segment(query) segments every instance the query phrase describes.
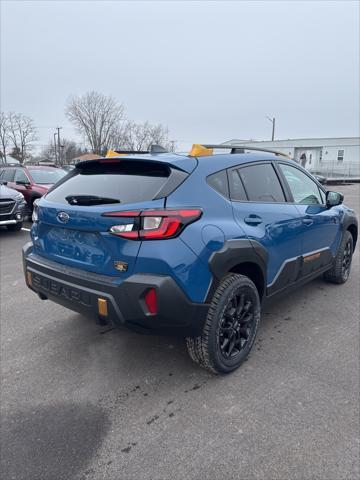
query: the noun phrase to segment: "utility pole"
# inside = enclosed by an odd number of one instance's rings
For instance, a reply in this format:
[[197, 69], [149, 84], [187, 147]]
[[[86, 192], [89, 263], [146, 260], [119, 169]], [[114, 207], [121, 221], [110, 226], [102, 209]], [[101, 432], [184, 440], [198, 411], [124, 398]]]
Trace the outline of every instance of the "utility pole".
[[60, 167], [62, 164], [62, 157], [61, 152], [60, 135], [60, 129], [63, 127], [57, 127], [57, 131], [58, 149], [58, 155]]
[[272, 117], [272, 118], [268, 116], [265, 117], [272, 123], [272, 141], [274, 141], [275, 133], [275, 121], [276, 121], [275, 117]]
[[58, 162], [57, 159], [57, 150], [56, 137], [57, 133], [55, 131], [54, 136], [54, 146], [55, 160], [55, 164], [56, 166]]

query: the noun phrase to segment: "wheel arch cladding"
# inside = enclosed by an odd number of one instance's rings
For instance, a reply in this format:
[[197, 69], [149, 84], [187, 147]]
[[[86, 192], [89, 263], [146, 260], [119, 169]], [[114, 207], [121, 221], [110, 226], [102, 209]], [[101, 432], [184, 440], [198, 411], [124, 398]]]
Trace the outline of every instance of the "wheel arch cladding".
[[236, 273], [244, 275], [250, 279], [255, 285], [258, 291], [260, 299], [263, 297], [265, 290], [265, 282], [264, 278], [263, 273], [259, 265], [253, 262], [245, 262], [237, 265], [230, 270], [231, 273]]
[[207, 296], [207, 301], [210, 301], [221, 279], [230, 272], [237, 273], [244, 275], [251, 279], [255, 285], [258, 291], [260, 299], [264, 296], [266, 284], [266, 275], [268, 255], [264, 247], [257, 242], [246, 239], [240, 239], [236, 240], [230, 240], [226, 241], [222, 249], [212, 254], [209, 260], [209, 267], [214, 277]]

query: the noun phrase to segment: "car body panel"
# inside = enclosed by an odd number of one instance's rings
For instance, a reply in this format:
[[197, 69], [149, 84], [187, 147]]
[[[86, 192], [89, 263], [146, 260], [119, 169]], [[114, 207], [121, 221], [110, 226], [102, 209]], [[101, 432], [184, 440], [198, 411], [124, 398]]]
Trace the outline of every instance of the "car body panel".
[[[37, 205], [37, 214], [40, 221], [34, 223], [31, 232], [35, 253], [69, 266], [89, 271], [109, 275], [119, 274], [119, 283], [130, 275], [134, 269], [141, 242], [128, 240], [110, 234], [109, 230], [112, 226], [130, 222], [128, 218], [114, 217], [105, 217], [104, 213], [124, 210], [129, 211], [149, 208], [149, 202], [120, 205], [78, 206], [60, 204], [48, 201], [44, 196]], [[120, 272], [115, 268], [116, 262], [124, 262], [127, 266], [125, 271]], [[156, 200], [151, 203], [152, 208], [162, 208], [165, 200]], [[64, 213], [69, 217], [65, 224], [59, 218], [59, 213]]]
[[[275, 211], [274, 204], [268, 203], [242, 202], [233, 202], [233, 207], [234, 217], [244, 231], [247, 238], [257, 241], [265, 248], [269, 255], [266, 280], [268, 285], [272, 282], [284, 263], [289, 259], [299, 257], [302, 253], [301, 237], [304, 231], [304, 227], [301, 221], [300, 215], [295, 205], [284, 203], [278, 203]], [[261, 219], [261, 223], [257, 225], [248, 225], [245, 220], [250, 217]]]
[[[135, 203], [116, 205], [81, 206], [50, 202], [45, 195], [37, 205], [38, 221], [33, 224], [31, 235], [33, 244], [30, 251], [24, 253], [25, 268], [32, 255], [45, 260], [62, 268], [75, 269], [90, 275], [102, 275], [119, 288], [131, 281], [134, 276], [149, 280], [149, 287], [154, 288], [163, 299], [167, 288], [162, 279], [171, 279], [171, 283], [182, 291], [189, 304], [208, 306], [219, 282], [230, 271], [239, 271], [242, 265], [257, 270], [255, 281], [263, 299], [308, 280], [330, 268], [337, 251], [344, 230], [350, 227], [357, 233], [357, 221], [352, 211], [344, 205], [329, 208], [325, 205], [296, 205], [288, 194], [289, 187], [284, 179], [279, 176], [279, 180], [285, 193], [285, 202], [232, 201], [229, 192], [219, 192], [208, 183], [207, 178], [214, 173], [253, 163], [272, 163], [276, 171], [277, 155], [263, 153], [222, 154], [198, 158], [174, 154], [141, 155], [141, 161], [161, 162], [189, 173], [188, 177], [163, 198]], [[122, 218], [104, 217], [102, 214], [117, 210], [165, 209], [193, 208], [202, 209], [201, 217], [186, 227], [174, 238], [158, 240], [131, 240], [117, 237], [109, 233], [110, 227], [128, 221]], [[127, 264], [126, 271], [119, 272], [115, 267], [116, 260]], [[109, 159], [109, 163], [131, 158], [138, 160], [137, 155]], [[261, 223], [250, 224], [248, 218], [260, 217]], [[59, 217], [62, 213], [67, 217], [65, 225]], [[133, 323], [146, 324], [145, 319], [138, 319]], [[143, 302], [143, 293], [133, 301]], [[324, 188], [313, 179], [324, 194]], [[126, 302], [118, 308], [127, 309]], [[281, 159], [281, 163], [295, 163]], [[180, 303], [174, 309], [183, 309]], [[166, 315], [172, 315], [169, 308]], [[168, 317], [165, 322], [172, 322]]]

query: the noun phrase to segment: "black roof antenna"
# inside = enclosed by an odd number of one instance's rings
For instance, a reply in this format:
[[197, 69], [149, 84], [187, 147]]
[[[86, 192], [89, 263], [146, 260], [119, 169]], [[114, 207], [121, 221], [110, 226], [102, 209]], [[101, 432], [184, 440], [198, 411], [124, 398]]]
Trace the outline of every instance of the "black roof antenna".
[[151, 145], [150, 150], [150, 154], [155, 154], [166, 153], [170, 153], [165, 148], [159, 145], [153, 144], [155, 145]]

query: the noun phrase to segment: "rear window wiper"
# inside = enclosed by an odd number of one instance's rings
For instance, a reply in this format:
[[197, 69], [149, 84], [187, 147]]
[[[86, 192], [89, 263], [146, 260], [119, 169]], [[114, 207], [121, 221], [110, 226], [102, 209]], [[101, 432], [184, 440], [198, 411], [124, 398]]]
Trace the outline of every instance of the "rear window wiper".
[[120, 203], [120, 200], [112, 198], [105, 197], [93, 195], [70, 195], [66, 197], [65, 196], [66, 201], [71, 205], [79, 205], [86, 206], [106, 204]]

